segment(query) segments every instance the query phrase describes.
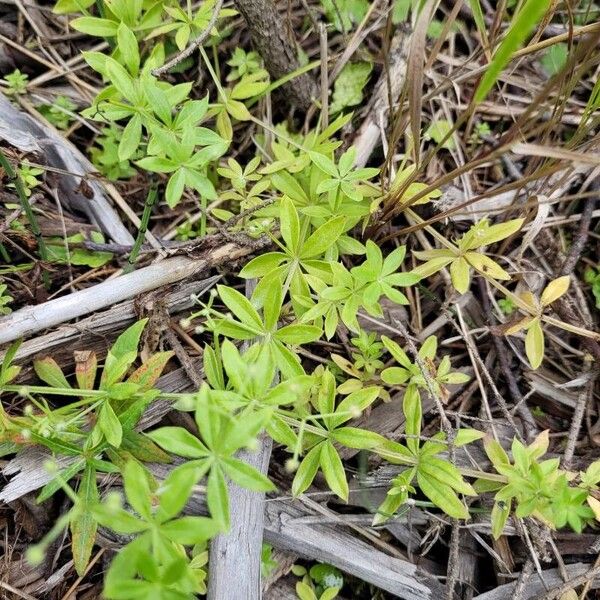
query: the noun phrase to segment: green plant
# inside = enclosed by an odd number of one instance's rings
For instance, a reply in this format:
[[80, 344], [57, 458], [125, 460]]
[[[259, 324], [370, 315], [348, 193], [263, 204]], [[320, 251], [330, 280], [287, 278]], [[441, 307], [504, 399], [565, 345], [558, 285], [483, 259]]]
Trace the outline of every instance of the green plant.
[[568, 55], [568, 51], [567, 44], [559, 43], [552, 46], [546, 51], [541, 59], [542, 66], [548, 75], [552, 76], [561, 71], [566, 63]]
[[29, 79], [28, 75], [23, 73], [19, 69], [15, 69], [12, 73], [5, 75], [4, 80], [8, 86], [6, 93], [10, 95], [19, 95], [27, 93], [27, 87]]
[[[361, 389], [368, 384], [378, 382], [378, 375], [385, 364], [380, 360], [383, 354], [383, 344], [376, 341], [376, 335], [361, 330], [359, 336], [351, 339], [351, 343], [357, 348], [357, 352], [352, 353], [353, 362], [337, 354], [330, 355], [333, 361], [345, 374], [349, 375], [338, 388], [338, 393], [345, 394]], [[385, 400], [389, 400], [389, 394], [381, 387], [379, 395]]]
[[[33, 362], [40, 385], [14, 383], [21, 369], [12, 363], [19, 345], [8, 349], [0, 368], [0, 391], [11, 399], [0, 405], [0, 455], [11, 455], [35, 446], [69, 461], [68, 466], [50, 465], [52, 479], [38, 495], [43, 501], [62, 489], [70, 507], [28, 556], [34, 562], [67, 527], [77, 574], [86, 573], [99, 526], [116, 532], [125, 544], [107, 569], [103, 593], [106, 598], [193, 598], [206, 590], [207, 541], [230, 526], [228, 483], [259, 491], [274, 490], [273, 481], [235, 456], [239, 450], [256, 448], [259, 436], [266, 435], [282, 447], [294, 497], [307, 492], [318, 474], [342, 502], [350, 493], [342, 449], [369, 452], [399, 468], [373, 520], [376, 526], [415, 503], [456, 519], [468, 519], [472, 511], [489, 514], [484, 494], [496, 494], [491, 516], [495, 536], [501, 533], [508, 516], [530, 517], [556, 528], [568, 526], [577, 531], [600, 518], [598, 462], [577, 476], [559, 468], [555, 460], [540, 460], [549, 445], [545, 434], [528, 447], [514, 440], [511, 459], [496, 441], [484, 440], [493, 467], [485, 471], [454, 465], [453, 450], [484, 438], [483, 431], [447, 428], [424, 436], [424, 397], [442, 406], [449, 398], [448, 386], [468, 382], [467, 374], [452, 370], [449, 356], [437, 358], [438, 338], [430, 335], [410, 357], [396, 340], [361, 330], [360, 318], [383, 317], [385, 304], [406, 305], [419, 294], [415, 284], [447, 267], [457, 292], [469, 291], [473, 270], [507, 298], [497, 301], [506, 314], [519, 310], [519, 320], [505, 325], [506, 334], [527, 328], [526, 352], [534, 369], [544, 355], [543, 322], [583, 335], [591, 333], [552, 318], [544, 310], [569, 287], [564, 277], [550, 283], [538, 300], [532, 295], [518, 296], [501, 286], [511, 275], [482, 249], [517, 233], [524, 219], [492, 224], [486, 219], [474, 224], [458, 241], [449, 241], [410, 208], [440, 197], [440, 189], [419, 180], [424, 164], [411, 164], [406, 156], [391, 160], [379, 180], [379, 168], [356, 168], [356, 149], [340, 150], [340, 134], [353, 116], [342, 114], [325, 127], [310, 120], [297, 132], [294, 122], [273, 124], [268, 95], [284, 81], [271, 81], [257, 54], [236, 47], [223, 70], [216, 42], [228, 33], [222, 23], [234, 12], [222, 9], [203, 46], [194, 44], [210, 22], [216, 4], [117, 0], [58, 0], [55, 12], [76, 14], [73, 29], [106, 40], [107, 51], [85, 53], [85, 60], [105, 86], [82, 115], [101, 129], [91, 155], [100, 172], [113, 179], [136, 177], [147, 193], [140, 226], [127, 266], [133, 269], [150, 217], [158, 204], [161, 218], [177, 207], [180, 240], [204, 237], [271, 240], [273, 250], [256, 256], [181, 323], [205, 343], [203, 354], [204, 384], [194, 393], [163, 393], [156, 384], [172, 352], [137, 357], [145, 320], [135, 323], [119, 336], [100, 367], [94, 353], [77, 354], [74, 375], [63, 372], [51, 356]], [[480, 82], [473, 102], [484, 99], [515, 51], [538, 22], [547, 2], [522, 3]], [[394, 230], [398, 221], [383, 223], [388, 195], [398, 200], [395, 209], [441, 245], [413, 254], [424, 263], [413, 270], [404, 266], [406, 252], [424, 238], [408, 236], [397, 246], [390, 237], [370, 235], [381, 225]], [[360, 425], [355, 419], [392, 394], [402, 396], [404, 427], [394, 442]], [[366, 61], [347, 64], [336, 82], [330, 107], [333, 115], [360, 103], [373, 66]], [[345, 583], [339, 572], [326, 564], [301, 571], [297, 591], [302, 600], [331, 600]], [[48, 240], [48, 261], [99, 266], [112, 256], [83, 249], [84, 236]], [[136, 428], [150, 401], [171, 401], [175, 410], [193, 412], [195, 427], [157, 426], [141, 434]], [[344, 33], [364, 18], [370, 6], [364, 1], [322, 2], [327, 18]], [[2, 164], [34, 226], [35, 216], [26, 200], [39, 181], [33, 167], [16, 178], [3, 154]], [[192, 86], [194, 61], [166, 57], [193, 44], [209, 81], [201, 93]], [[422, 136], [453, 150], [458, 136], [444, 140], [456, 124], [436, 117]], [[184, 507], [199, 484], [205, 488], [208, 517], [186, 517]], [[125, 491], [101, 499], [96, 479], [100, 473], [119, 474]], [[417, 17], [423, 3], [396, 0], [392, 20]], [[58, 127], [68, 127], [70, 106], [58, 99], [46, 114]], [[173, 454], [184, 461], [158, 482], [144, 463], [173, 462]], [[478, 0], [469, 4], [488, 57], [486, 26]], [[600, 100], [600, 88], [595, 84], [580, 121], [589, 123]], [[473, 147], [491, 133], [488, 123], [475, 123]], [[249, 298], [234, 287], [249, 279], [258, 280]], [[27, 80], [13, 73], [12, 93], [25, 92]], [[274, 568], [270, 547], [263, 546], [263, 571]], [[429, 35], [440, 36], [443, 24], [435, 19], [427, 23]], [[0, 284], [0, 313], [6, 310], [6, 287]], [[346, 354], [347, 329], [355, 335]], [[595, 290], [596, 272], [585, 277]]]
[[[30, 197], [33, 191], [36, 187], [40, 186], [42, 182], [37, 178], [44, 173], [44, 170], [40, 168], [31, 166], [27, 160], [24, 160], [18, 168], [17, 172], [23, 185], [25, 196]], [[8, 187], [15, 188], [15, 184], [11, 183]]]
[[527, 356], [533, 369], [537, 369], [543, 361], [545, 349], [544, 334], [542, 326], [542, 313], [547, 307], [566, 293], [570, 284], [570, 276], [564, 276], [551, 281], [543, 291], [538, 300], [531, 292], [523, 292], [519, 298], [524, 305], [525, 310], [528, 314], [509, 325], [505, 330], [505, 335], [514, 334], [526, 328], [525, 348]]
[[462, 294], [469, 290], [472, 269], [488, 278], [500, 280], [509, 280], [510, 276], [499, 264], [480, 252], [475, 251], [480, 248], [504, 239], [510, 236], [520, 229], [523, 223], [523, 219], [516, 219], [495, 225], [490, 225], [489, 221], [483, 220], [477, 223], [454, 244], [444, 241], [447, 248], [412, 252], [418, 259], [428, 261], [413, 270], [416, 274], [422, 277], [427, 277], [437, 272], [445, 267], [449, 266], [452, 283], [456, 290]]
[[445, 140], [442, 145], [443, 148], [449, 149], [453, 149], [456, 147], [452, 137], [447, 138], [448, 134], [452, 131], [453, 127], [452, 123], [444, 119], [435, 119], [429, 126], [425, 132], [424, 140], [430, 139], [438, 144]]
[[358, 105], [363, 101], [363, 90], [367, 84], [372, 70], [372, 64], [369, 62], [356, 62], [354, 63], [349, 63], [343, 68], [335, 82], [331, 103], [329, 107], [330, 114], [335, 114], [346, 108]]
[[[136, 461], [128, 461], [123, 469], [123, 479], [125, 494], [128, 504], [136, 512], [136, 516], [122, 507], [120, 496], [111, 496], [104, 502], [93, 506], [93, 515], [99, 523], [121, 534], [136, 536], [134, 540], [124, 547], [113, 561], [105, 579], [104, 594], [108, 599], [123, 600], [133, 598], [190, 598], [206, 592], [204, 567], [207, 561], [207, 553], [204, 549], [205, 542], [219, 530], [216, 520], [201, 516], [179, 516], [192, 493], [197, 479], [197, 471], [184, 465], [173, 470], [160, 485]], [[184, 546], [192, 546], [191, 558], [182, 550]]]
[[297, 576], [303, 578], [296, 585], [296, 592], [300, 600], [334, 600], [345, 583], [340, 571], [331, 565], [325, 564], [315, 564], [308, 570], [304, 567], [300, 565], [294, 565], [292, 572]]
[[[56, 263], [78, 265], [86, 265], [92, 267], [99, 267], [109, 262], [114, 257], [110, 252], [94, 251], [78, 246], [86, 240], [83, 234], [76, 234], [65, 239], [61, 238], [52, 238], [48, 240], [48, 254], [51, 261]], [[104, 243], [104, 236], [98, 232], [90, 232], [90, 240], [97, 243]]]
[[[0, 283], [0, 315], [6, 315], [11, 313], [12, 311], [8, 305], [13, 301], [13, 297], [7, 293], [8, 286], [4, 283]], [[0, 279], [0, 282], [2, 282], [2, 279]]]
[[397, 272], [404, 259], [406, 248], [402, 247], [397, 248], [384, 259], [380, 249], [373, 242], [367, 241], [367, 259], [361, 264], [348, 271], [341, 263], [332, 263], [333, 277], [329, 286], [315, 278], [310, 279], [311, 283], [318, 295], [317, 302], [301, 317], [304, 322], [324, 318], [325, 333], [328, 339], [333, 336], [340, 320], [352, 331], [358, 332], [360, 328], [357, 318], [359, 309], [363, 308], [371, 315], [380, 317], [384, 314], [378, 302], [383, 295], [397, 304], [407, 304], [408, 300], [405, 295], [395, 288], [409, 286], [417, 282], [421, 278], [417, 273]]
[[523, 45], [527, 37], [548, 10], [549, 0], [526, 0], [515, 14], [507, 34], [494, 54], [491, 62], [484, 74], [475, 92], [474, 102], [478, 103], [484, 100], [514, 52]]
[[67, 129], [75, 118], [74, 111], [77, 111], [77, 106], [69, 97], [60, 94], [51, 104], [41, 106], [39, 110], [45, 117], [49, 121], [59, 129]]
[[273, 547], [269, 544], [263, 542], [261, 553], [261, 577], [265, 578], [265, 579], [269, 577], [273, 571], [277, 568], [278, 564], [277, 560], [274, 559], [272, 555]]
[[260, 55], [254, 51], [246, 52], [242, 47], [236, 47], [233, 52], [231, 59], [226, 63], [232, 68], [226, 79], [228, 81], [234, 81], [241, 78], [247, 74], [252, 74], [257, 72], [262, 69]]
[[597, 465], [591, 466], [585, 474], [581, 473], [581, 483], [577, 486], [568, 485], [574, 475], [559, 469], [559, 458], [539, 460], [547, 451], [549, 439], [547, 430], [538, 436], [528, 447], [515, 439], [512, 443], [512, 463], [502, 446], [495, 439], [485, 438], [484, 443], [485, 450], [494, 468], [508, 480], [506, 484], [490, 484], [490, 482], [476, 482], [475, 486], [488, 491], [497, 489], [491, 517], [493, 534], [496, 539], [501, 535], [514, 503], [516, 516], [521, 518], [529, 516], [534, 516], [552, 528], [561, 528], [568, 524], [574, 531], [581, 532], [584, 526], [594, 520], [596, 501], [587, 491], [595, 488], [600, 480], [600, 472]]

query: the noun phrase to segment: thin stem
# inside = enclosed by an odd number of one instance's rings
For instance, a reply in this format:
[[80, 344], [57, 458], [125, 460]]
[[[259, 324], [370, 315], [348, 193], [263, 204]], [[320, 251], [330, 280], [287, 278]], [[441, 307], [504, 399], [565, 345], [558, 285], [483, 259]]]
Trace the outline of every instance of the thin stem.
[[150, 188], [148, 192], [144, 207], [142, 218], [136, 239], [128, 260], [130, 266], [133, 267], [134, 264], [137, 258], [147, 230], [152, 210], [157, 198], [157, 187], [154, 183]]
[[41, 235], [41, 231], [39, 225], [28, 198], [21, 178], [17, 170], [16, 172], [0, 148], [0, 165], [6, 173], [9, 180], [13, 182], [23, 210], [26, 216], [38, 246], [40, 256], [42, 260], [47, 261], [48, 257], [47, 247]]

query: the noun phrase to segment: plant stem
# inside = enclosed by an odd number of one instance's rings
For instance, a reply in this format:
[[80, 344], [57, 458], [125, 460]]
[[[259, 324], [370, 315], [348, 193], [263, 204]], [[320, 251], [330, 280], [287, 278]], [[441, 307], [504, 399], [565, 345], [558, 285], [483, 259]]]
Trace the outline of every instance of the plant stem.
[[144, 207], [142, 218], [135, 242], [128, 259], [130, 270], [133, 266], [139, 253], [145, 234], [147, 230], [152, 210], [157, 198], [157, 187], [155, 183], [151, 185], [151, 186], [148, 192]]
[[0, 165], [6, 173], [9, 179], [13, 182], [23, 210], [25, 214], [37, 243], [40, 256], [42, 260], [47, 261], [48, 257], [47, 248], [41, 235], [41, 231], [35, 215], [33, 211], [20, 176], [17, 171], [16, 172], [0, 148]]

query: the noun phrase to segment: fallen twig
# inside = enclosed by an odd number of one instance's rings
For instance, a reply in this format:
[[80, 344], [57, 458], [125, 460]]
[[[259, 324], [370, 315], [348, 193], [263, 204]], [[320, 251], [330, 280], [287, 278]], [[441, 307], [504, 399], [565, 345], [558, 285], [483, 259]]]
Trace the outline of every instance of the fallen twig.
[[230, 242], [219, 247], [206, 251], [202, 257], [197, 259], [184, 256], [176, 256], [114, 279], [105, 281], [94, 286], [42, 304], [23, 308], [0, 320], [0, 344], [4, 344], [79, 317], [101, 310], [118, 302], [130, 299], [138, 295], [197, 275], [225, 262], [230, 262], [256, 251], [256, 243], [252, 247]]

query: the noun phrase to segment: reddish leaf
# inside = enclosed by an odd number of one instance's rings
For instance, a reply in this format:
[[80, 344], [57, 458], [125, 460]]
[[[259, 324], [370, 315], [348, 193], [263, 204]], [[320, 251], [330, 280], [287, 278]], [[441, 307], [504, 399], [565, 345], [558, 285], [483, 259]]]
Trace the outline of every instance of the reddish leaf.
[[153, 355], [146, 361], [129, 377], [128, 382], [136, 383], [140, 386], [142, 391], [152, 388], [160, 376], [168, 360], [173, 356], [174, 352], [171, 351], [167, 352], [160, 352]]
[[97, 369], [97, 357], [93, 351], [76, 351], [74, 354], [76, 365], [76, 369], [75, 374], [79, 389], [89, 390], [94, 389]]

